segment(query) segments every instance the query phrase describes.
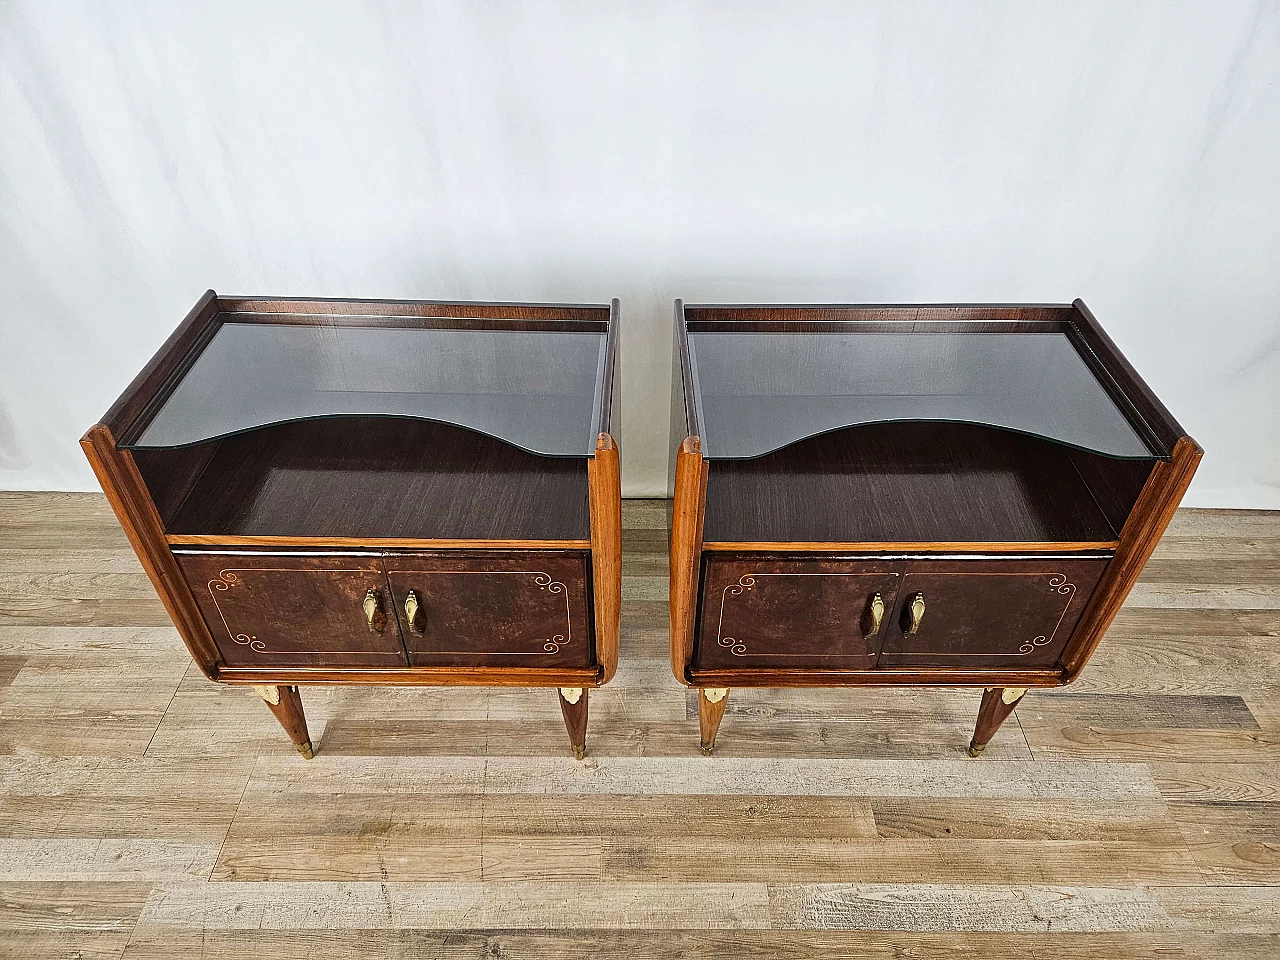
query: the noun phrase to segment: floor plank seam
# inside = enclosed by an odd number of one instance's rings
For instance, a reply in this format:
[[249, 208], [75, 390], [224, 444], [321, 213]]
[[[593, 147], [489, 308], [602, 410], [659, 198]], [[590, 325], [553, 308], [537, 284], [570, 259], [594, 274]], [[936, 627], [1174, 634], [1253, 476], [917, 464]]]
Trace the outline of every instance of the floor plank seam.
[[1035, 754], [1035, 750], [1032, 746], [1031, 739], [1028, 735], [1016, 708], [1013, 714], [1013, 718], [1017, 726], [1019, 732], [1027, 749], [1028, 756], [1033, 762], [1038, 760]]
[[165, 708], [160, 713], [155, 727], [152, 732], [147, 745], [140, 756], [147, 757], [157, 735], [176, 699], [178, 694], [192, 667], [188, 665], [186, 669], [181, 673]]

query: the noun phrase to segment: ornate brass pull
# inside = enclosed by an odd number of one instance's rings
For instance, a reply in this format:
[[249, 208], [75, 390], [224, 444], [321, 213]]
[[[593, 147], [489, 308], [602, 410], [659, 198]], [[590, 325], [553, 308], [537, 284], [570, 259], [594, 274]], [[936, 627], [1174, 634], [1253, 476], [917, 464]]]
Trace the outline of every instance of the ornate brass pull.
[[416, 625], [416, 622], [419, 610], [419, 602], [414, 591], [410, 590], [407, 594], [404, 604], [404, 610], [409, 631], [414, 634], [420, 633]]
[[925, 614], [926, 607], [925, 600], [922, 593], [918, 592], [912, 600], [907, 610], [909, 614], [909, 624], [906, 634], [911, 635], [915, 634], [918, 630]]
[[878, 592], [873, 595], [869, 605], [870, 623], [869, 629], [864, 634], [866, 638], [874, 637], [880, 630], [885, 609], [885, 605], [881, 594]]
[[371, 633], [381, 633], [383, 624], [380, 615], [380, 603], [378, 593], [375, 589], [369, 588], [363, 601], [363, 610]]

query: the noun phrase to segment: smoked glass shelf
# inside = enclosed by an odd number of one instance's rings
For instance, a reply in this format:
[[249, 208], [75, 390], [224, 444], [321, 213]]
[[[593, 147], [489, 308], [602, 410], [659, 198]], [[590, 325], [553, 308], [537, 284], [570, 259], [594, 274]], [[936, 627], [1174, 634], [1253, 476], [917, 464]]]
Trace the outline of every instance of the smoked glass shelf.
[[343, 325], [306, 317], [307, 322], [248, 322], [227, 317], [136, 440], [121, 445], [130, 449], [182, 447], [283, 423], [346, 416], [400, 417], [454, 424], [502, 439], [529, 452], [546, 456], [587, 457], [595, 450], [606, 344], [605, 324], [561, 323], [546, 321], [535, 329], [466, 329], [475, 321], [457, 320], [458, 328], [442, 328], [448, 318], [432, 318], [432, 325]]
[[845, 427], [892, 422], [954, 422], [1001, 428], [1111, 457], [1131, 459], [1167, 458], [1167, 451], [1157, 450], [1146, 442], [1064, 332], [869, 331], [807, 332], [736, 332], [721, 325], [700, 331], [691, 322], [688, 341], [704, 455], [710, 459], [741, 459], [759, 457], [801, 440]]

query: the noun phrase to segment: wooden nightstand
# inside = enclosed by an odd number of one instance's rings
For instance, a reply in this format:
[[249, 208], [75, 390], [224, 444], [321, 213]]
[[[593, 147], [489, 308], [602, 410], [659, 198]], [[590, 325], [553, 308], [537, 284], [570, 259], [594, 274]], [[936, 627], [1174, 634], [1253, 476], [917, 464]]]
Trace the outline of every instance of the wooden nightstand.
[[711, 753], [730, 688], [747, 686], [931, 685], [986, 687], [969, 754], [977, 756], [1029, 687], [1063, 685], [1078, 676], [1135, 582], [1191, 480], [1202, 453], [1134, 371], [1080, 300], [1068, 305], [812, 306], [688, 306], [676, 301], [675, 499], [671, 535], [671, 661], [676, 679], [699, 690], [702, 750]]
[[313, 754], [297, 688], [306, 684], [499, 685], [557, 687], [575, 755], [584, 754], [589, 689], [609, 681], [617, 667], [621, 580], [621, 514], [618, 448], [609, 433], [618, 304], [598, 306], [224, 298], [210, 290], [82, 444], [127, 535], [199, 667], [211, 680], [255, 686], [305, 756]]

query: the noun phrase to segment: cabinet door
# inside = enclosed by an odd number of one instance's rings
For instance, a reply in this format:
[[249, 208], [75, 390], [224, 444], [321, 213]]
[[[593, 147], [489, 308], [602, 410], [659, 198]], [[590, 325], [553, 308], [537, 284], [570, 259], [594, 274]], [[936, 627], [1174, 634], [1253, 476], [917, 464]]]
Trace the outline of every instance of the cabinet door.
[[[829, 669], [868, 669], [874, 667], [884, 631], [895, 605], [899, 576], [891, 562], [814, 559], [755, 559], [737, 555], [730, 557], [708, 556], [705, 562], [701, 612], [694, 661], [694, 669], [739, 669], [755, 667]], [[877, 622], [877, 597], [882, 611]]]
[[341, 556], [293, 556], [202, 554], [177, 554], [180, 565], [227, 666], [404, 666], [406, 662], [395, 617], [391, 615], [385, 577], [378, 558]]
[[387, 555], [384, 562], [411, 665], [421, 666], [588, 667], [595, 663], [586, 553], [530, 551], [509, 551], [481, 554], [415, 554]]
[[889, 619], [878, 665], [900, 667], [944, 666], [966, 669], [974, 667], [1041, 668], [1052, 666], [1065, 646], [1107, 562], [1107, 558], [913, 561], [906, 563], [896, 608]]

